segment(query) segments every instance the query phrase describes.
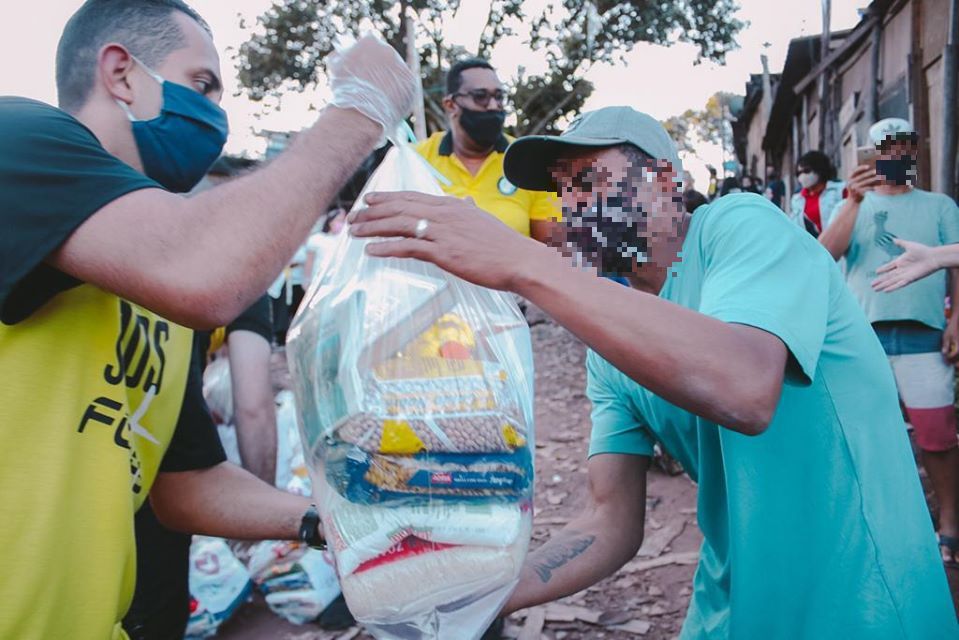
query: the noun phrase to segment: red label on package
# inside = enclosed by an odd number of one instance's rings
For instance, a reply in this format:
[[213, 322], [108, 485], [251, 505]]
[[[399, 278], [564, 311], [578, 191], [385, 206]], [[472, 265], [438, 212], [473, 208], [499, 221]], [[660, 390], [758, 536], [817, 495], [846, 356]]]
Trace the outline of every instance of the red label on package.
[[436, 551], [452, 548], [460, 545], [435, 543], [413, 536], [409, 536], [380, 555], [359, 565], [354, 573], [360, 573], [392, 562]]
[[448, 472], [439, 472], [431, 474], [431, 482], [437, 484], [452, 484], [452, 474]]

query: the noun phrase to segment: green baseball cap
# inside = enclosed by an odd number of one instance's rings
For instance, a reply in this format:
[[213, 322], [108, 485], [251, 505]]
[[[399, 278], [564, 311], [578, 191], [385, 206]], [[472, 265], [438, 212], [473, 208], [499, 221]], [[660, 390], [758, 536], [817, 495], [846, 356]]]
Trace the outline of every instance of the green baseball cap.
[[504, 172], [507, 179], [516, 186], [529, 190], [546, 191], [552, 188], [553, 182], [550, 171], [560, 156], [583, 147], [603, 148], [625, 143], [633, 144], [650, 157], [668, 161], [678, 176], [682, 176], [682, 166], [675, 144], [658, 121], [646, 114], [625, 106], [603, 108], [582, 114], [572, 122], [564, 133], [558, 136], [528, 136], [517, 139], [507, 149], [504, 159]]

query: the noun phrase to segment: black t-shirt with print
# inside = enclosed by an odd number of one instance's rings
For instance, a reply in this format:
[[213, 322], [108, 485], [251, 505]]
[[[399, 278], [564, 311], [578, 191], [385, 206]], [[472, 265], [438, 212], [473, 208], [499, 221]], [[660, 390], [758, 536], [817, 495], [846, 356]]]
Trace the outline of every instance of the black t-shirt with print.
[[[38, 101], [16, 97], [0, 97], [0, 245], [0, 321], [10, 326], [28, 318], [56, 295], [80, 284], [78, 280], [46, 264], [44, 260], [65, 241], [74, 230], [104, 206], [122, 196], [140, 189], [162, 187], [106, 151], [89, 129], [64, 111]], [[176, 430], [160, 467], [164, 472], [209, 467], [226, 460], [215, 427], [203, 401], [199, 363], [191, 368]]]
[[[159, 521], [147, 502], [136, 515], [135, 526], [138, 552], [137, 559], [137, 581], [131, 606], [123, 622], [124, 628], [132, 640], [154, 640], [158, 638], [181, 638], [189, 619], [189, 555], [191, 536], [167, 529]], [[262, 337], [269, 343], [272, 336], [270, 312], [270, 298], [265, 294], [225, 328], [227, 336], [238, 330], [250, 331]], [[202, 377], [202, 369], [207, 360], [211, 331], [197, 331], [194, 337], [191, 377], [195, 375]]]

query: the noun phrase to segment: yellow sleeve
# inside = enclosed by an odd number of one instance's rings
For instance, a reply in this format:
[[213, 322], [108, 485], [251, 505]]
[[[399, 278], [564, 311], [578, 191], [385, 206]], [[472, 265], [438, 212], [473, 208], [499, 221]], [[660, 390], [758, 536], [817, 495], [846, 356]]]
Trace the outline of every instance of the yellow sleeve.
[[541, 192], [531, 192], [533, 195], [529, 215], [529, 220], [544, 220], [559, 221], [561, 218], [561, 208], [560, 203], [557, 197], [554, 193], [547, 191]]

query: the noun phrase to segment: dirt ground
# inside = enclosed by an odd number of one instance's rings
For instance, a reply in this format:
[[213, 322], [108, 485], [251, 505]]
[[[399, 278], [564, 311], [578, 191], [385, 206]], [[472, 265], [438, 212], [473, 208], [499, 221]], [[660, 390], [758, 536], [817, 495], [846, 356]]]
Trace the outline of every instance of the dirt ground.
[[[689, 598], [691, 581], [702, 537], [696, 525], [696, 486], [684, 475], [671, 476], [654, 467], [649, 475], [645, 542], [637, 557], [617, 573], [584, 592], [555, 603], [515, 614], [508, 618], [504, 634], [506, 638], [564, 640], [596, 639], [623, 640], [639, 638], [660, 640], [677, 637]], [[531, 323], [536, 367], [536, 513], [532, 547], [538, 546], [579, 512], [585, 502], [587, 487], [586, 458], [589, 429], [589, 404], [585, 396], [584, 345], [535, 309], [531, 309], [528, 316]], [[312, 625], [294, 626], [270, 613], [259, 596], [242, 608], [216, 635], [223, 640], [366, 640], [371, 637], [358, 628], [337, 632], [323, 631]], [[954, 598], [959, 594], [959, 574], [949, 572]]]

